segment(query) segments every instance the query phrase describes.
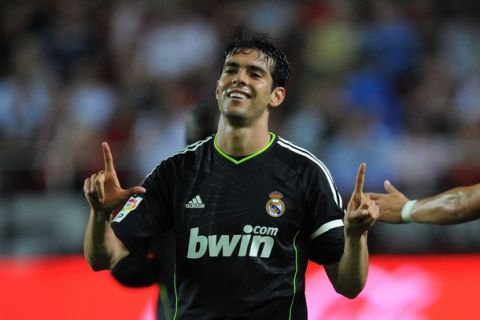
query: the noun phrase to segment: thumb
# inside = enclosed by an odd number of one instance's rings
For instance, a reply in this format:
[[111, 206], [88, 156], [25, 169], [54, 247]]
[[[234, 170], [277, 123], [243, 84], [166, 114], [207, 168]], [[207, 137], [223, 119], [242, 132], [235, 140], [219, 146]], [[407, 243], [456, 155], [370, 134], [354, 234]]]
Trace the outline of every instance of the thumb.
[[384, 186], [385, 190], [389, 193], [398, 193], [399, 191], [393, 186], [389, 180], [385, 180], [384, 182]]
[[133, 187], [126, 190], [126, 191], [129, 195], [138, 194], [142, 194], [146, 193], [146, 189], [143, 187], [139, 186], [135, 186]]

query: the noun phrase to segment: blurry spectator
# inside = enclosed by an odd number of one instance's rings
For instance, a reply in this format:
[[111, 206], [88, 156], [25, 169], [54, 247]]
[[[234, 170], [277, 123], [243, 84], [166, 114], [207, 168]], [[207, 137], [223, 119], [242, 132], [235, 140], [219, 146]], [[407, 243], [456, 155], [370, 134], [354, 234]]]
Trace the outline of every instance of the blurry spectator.
[[314, 152], [319, 152], [323, 146], [334, 133], [338, 129], [337, 125], [339, 120], [343, 117], [343, 113], [345, 109], [345, 95], [343, 87], [331, 78], [322, 79], [315, 77], [302, 79], [303, 94], [296, 101], [291, 114], [284, 120], [283, 133], [285, 137], [298, 145]]
[[188, 113], [186, 120], [186, 140], [188, 145], [192, 144], [197, 141], [201, 139], [205, 138], [211, 135], [216, 132], [217, 128], [218, 119], [219, 113], [217, 107], [214, 102], [210, 103], [202, 103], [192, 108]]
[[171, 87], [166, 86], [158, 88], [154, 95], [153, 104], [139, 112], [138, 116], [135, 120], [132, 134], [135, 142], [132, 147], [133, 151], [132, 157], [138, 174], [144, 178], [150, 172], [151, 168], [156, 166], [162, 160], [182, 149], [186, 144], [186, 130], [185, 125], [186, 121], [187, 111], [193, 106], [194, 102], [189, 98], [188, 89], [181, 86], [174, 85]]
[[374, 137], [382, 139], [383, 135], [391, 136], [392, 135], [398, 135], [403, 129], [403, 111], [394, 87], [393, 81], [378, 70], [367, 65], [363, 68], [352, 72], [347, 80], [346, 89], [346, 93], [348, 101], [348, 109], [354, 112], [358, 111], [367, 113], [371, 116], [374, 123], [372, 125], [375, 133]]
[[46, 160], [47, 171], [46, 175], [48, 187], [53, 188], [73, 187], [76, 181], [83, 180], [84, 172], [95, 166], [101, 159], [92, 160], [89, 151], [92, 141], [96, 141], [100, 143], [107, 127], [113, 116], [118, 110], [118, 100], [117, 91], [104, 77], [102, 66], [96, 61], [86, 61], [88, 62], [76, 65], [75, 72], [72, 79], [72, 83], [65, 89], [63, 118], [54, 135], [52, 142], [48, 147], [48, 156]]
[[211, 58], [215, 56], [218, 40], [214, 26], [208, 21], [199, 16], [189, 14], [187, 9], [182, 15], [173, 16], [163, 15], [155, 19], [151, 19], [150, 23], [143, 32], [142, 36], [139, 40], [137, 51], [134, 58], [135, 67], [142, 71], [147, 76], [153, 79], [165, 79], [178, 78], [187, 74], [192, 75], [200, 69], [211, 67], [216, 60]]
[[298, 4], [295, 2], [283, 0], [269, 0], [254, 4], [254, 11], [252, 7], [252, 14], [247, 16], [246, 25], [249, 29], [256, 30], [260, 32], [269, 34], [273, 39], [281, 39], [292, 30], [296, 22], [297, 16]]
[[[392, 158], [390, 164], [394, 166], [403, 187], [420, 196], [437, 193], [442, 174], [450, 165], [454, 161], [455, 153], [448, 140], [440, 137], [436, 137], [428, 131], [405, 135], [395, 144], [391, 154]], [[386, 177], [390, 177], [390, 174], [386, 173]]]
[[51, 100], [48, 75], [44, 67], [45, 66], [39, 44], [34, 38], [28, 38], [26, 39], [20, 39], [13, 48], [11, 66], [11, 73], [7, 76], [0, 80], [0, 133], [10, 138], [18, 138], [32, 141], [36, 137], [40, 128], [46, 119], [49, 104]]
[[68, 81], [72, 75], [76, 66], [84, 60], [90, 60], [98, 55], [99, 51], [105, 48], [101, 43], [100, 38], [101, 33], [95, 30], [96, 26], [91, 19], [91, 13], [89, 10], [89, 2], [85, 1], [65, 0], [67, 1], [59, 1], [49, 14], [50, 16], [50, 25], [42, 36], [42, 39], [50, 57], [50, 62], [54, 69], [62, 80]]
[[444, 66], [456, 79], [461, 79], [469, 76], [473, 70], [479, 67], [480, 63], [480, 48], [479, 29], [478, 22], [460, 17], [454, 17], [449, 21], [441, 25], [441, 30], [438, 34], [438, 38], [439, 52], [446, 62]]
[[365, 24], [364, 45], [364, 49], [379, 72], [381, 72], [386, 76], [392, 78], [402, 75], [410, 71], [415, 65], [419, 56], [419, 42], [415, 28], [404, 16], [401, 2], [386, 0], [372, 0], [367, 2], [371, 4], [373, 20]]
[[[455, 112], [454, 116], [460, 121], [459, 125], [462, 126], [480, 125], [480, 58], [476, 67], [471, 70], [471, 73], [466, 76], [460, 81], [454, 98], [453, 105]], [[480, 46], [480, 41], [478, 45]]]
[[109, 36], [112, 48], [112, 55], [116, 56], [123, 53], [127, 53], [126, 58], [132, 58], [128, 54], [131, 52], [135, 45], [139, 34], [142, 30], [143, 22], [146, 17], [148, 8], [147, 9], [145, 3], [141, 1], [135, 2], [125, 0], [117, 2], [117, 5], [112, 8], [112, 13], [109, 28], [110, 33]]
[[429, 61], [425, 61], [418, 69], [418, 78], [413, 88], [408, 97], [408, 103], [406, 110], [408, 121], [408, 129], [412, 132], [426, 132], [428, 135], [433, 134], [445, 136], [454, 130], [455, 118], [451, 112], [453, 105], [453, 97], [455, 86], [455, 82], [444, 66], [446, 62], [434, 56], [430, 56]]
[[394, 157], [398, 154], [394, 151], [397, 148], [396, 141], [385, 137], [382, 140], [375, 136], [375, 118], [368, 113], [363, 111], [353, 111], [343, 118], [340, 132], [324, 147], [321, 157], [330, 169], [338, 187], [344, 199], [348, 199], [349, 194], [345, 193], [348, 189], [348, 185], [352, 181], [348, 177], [349, 171], [341, 168], [354, 168], [356, 162], [360, 161], [368, 163], [369, 174], [364, 183], [365, 190], [380, 190], [386, 175], [392, 181], [398, 181], [399, 173], [394, 165]]
[[51, 80], [45, 69], [45, 65], [38, 41], [33, 38], [20, 38], [12, 47], [10, 66], [10, 73], [0, 79], [0, 147], [2, 154], [0, 161], [0, 176], [3, 181], [0, 185], [0, 191], [3, 184], [9, 187], [3, 192], [11, 192], [15, 190], [31, 190], [42, 186], [41, 177], [38, 176], [37, 157], [37, 140], [45, 126], [49, 115], [49, 105], [52, 101]]
[[307, 24], [305, 24], [305, 48], [303, 52], [306, 66], [310, 71], [331, 76], [335, 74], [348, 71], [352, 66], [359, 52], [361, 43], [361, 37], [360, 30], [354, 25], [351, 4], [344, 1], [329, 1], [325, 3], [321, 2], [314, 2], [305, 8], [304, 14], [308, 17]]

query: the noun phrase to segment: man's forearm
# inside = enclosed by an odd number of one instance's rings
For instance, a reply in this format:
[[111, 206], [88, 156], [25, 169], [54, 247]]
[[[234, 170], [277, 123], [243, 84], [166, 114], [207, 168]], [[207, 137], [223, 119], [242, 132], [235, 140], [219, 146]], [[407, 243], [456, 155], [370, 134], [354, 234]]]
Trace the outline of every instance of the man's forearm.
[[418, 200], [412, 209], [410, 216], [412, 221], [419, 223], [446, 224], [454, 224], [474, 220], [480, 218], [480, 184], [467, 187], [461, 187], [450, 190], [429, 198]]
[[87, 261], [94, 271], [98, 271], [112, 268], [122, 257], [127, 255], [128, 251], [122, 246], [118, 246], [117, 240], [110, 226], [110, 219], [108, 214], [96, 213], [91, 210], [85, 233], [84, 242], [84, 256]]
[[340, 261], [339, 262], [336, 276], [334, 281], [334, 285], [337, 292], [349, 298], [355, 298], [363, 289], [367, 280], [369, 256], [367, 242], [367, 232], [359, 238], [348, 236], [345, 239], [345, 245], [344, 252]]

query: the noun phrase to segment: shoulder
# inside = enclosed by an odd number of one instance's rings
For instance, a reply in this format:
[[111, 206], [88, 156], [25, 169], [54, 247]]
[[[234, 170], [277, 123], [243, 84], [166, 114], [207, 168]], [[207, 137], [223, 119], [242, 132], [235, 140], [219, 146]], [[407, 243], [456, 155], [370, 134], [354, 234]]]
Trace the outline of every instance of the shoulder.
[[329, 185], [332, 190], [335, 190], [333, 178], [329, 170], [325, 164], [313, 154], [309, 151], [281, 137], [278, 137], [275, 153], [276, 157], [283, 161], [287, 165], [294, 170], [301, 176], [302, 176], [307, 185], [316, 184], [319, 182]]
[[326, 174], [330, 175], [329, 171], [325, 164], [309, 151], [279, 136], [277, 142], [275, 150], [275, 155], [284, 161], [289, 165], [294, 168], [304, 168], [314, 170], [320, 170]]
[[213, 142], [213, 138], [214, 136], [213, 135], [205, 138], [206, 139], [199, 140], [189, 145], [183, 149], [173, 155], [168, 159], [171, 159], [175, 161], [182, 159], [196, 157], [200, 156], [204, 154], [204, 152], [209, 150], [209, 148]]
[[333, 177], [326, 165], [309, 151], [283, 138], [279, 137], [278, 136], [276, 152], [277, 157], [281, 159], [301, 176], [307, 189], [311, 191], [318, 190], [322, 190], [322, 192], [333, 195], [335, 198], [337, 203], [341, 203], [340, 195], [337, 190]]
[[213, 139], [213, 135], [208, 137], [191, 144], [164, 160], [159, 163], [150, 173], [147, 177], [154, 176], [174, 174], [192, 168], [203, 159], [208, 156], [211, 146]]

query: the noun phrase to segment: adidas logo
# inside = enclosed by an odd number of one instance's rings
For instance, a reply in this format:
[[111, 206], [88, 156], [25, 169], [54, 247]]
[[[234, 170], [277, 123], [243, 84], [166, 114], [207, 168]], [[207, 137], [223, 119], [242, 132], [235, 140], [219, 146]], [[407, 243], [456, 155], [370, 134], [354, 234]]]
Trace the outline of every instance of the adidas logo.
[[205, 206], [205, 205], [202, 201], [199, 195], [197, 195], [191, 200], [187, 203], [186, 202], [185, 207], [190, 209], [197, 208], [204, 208]]

